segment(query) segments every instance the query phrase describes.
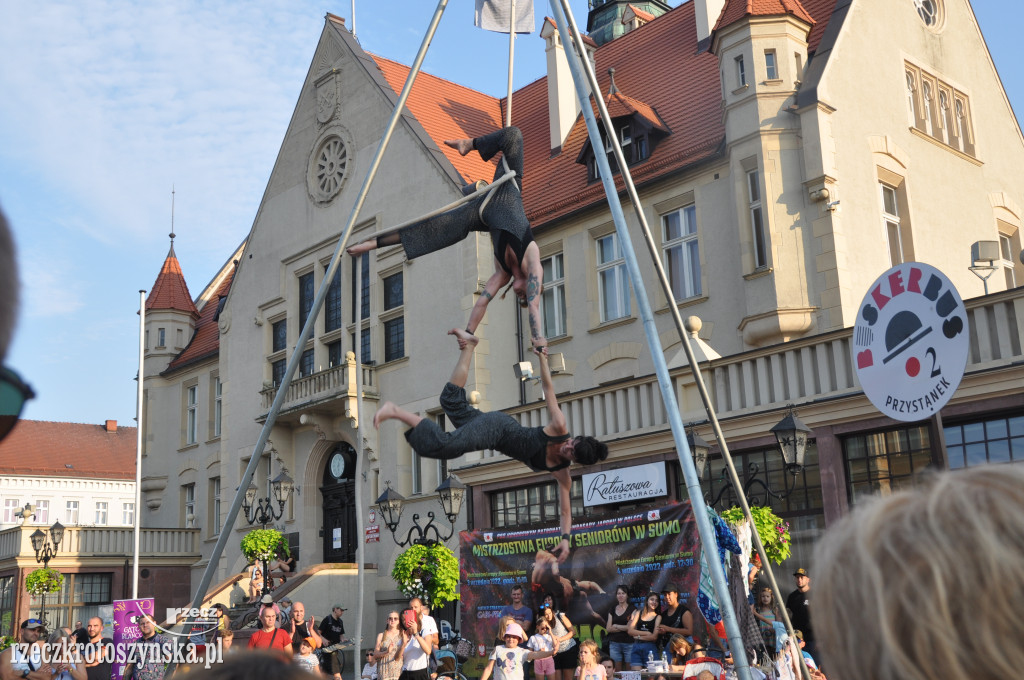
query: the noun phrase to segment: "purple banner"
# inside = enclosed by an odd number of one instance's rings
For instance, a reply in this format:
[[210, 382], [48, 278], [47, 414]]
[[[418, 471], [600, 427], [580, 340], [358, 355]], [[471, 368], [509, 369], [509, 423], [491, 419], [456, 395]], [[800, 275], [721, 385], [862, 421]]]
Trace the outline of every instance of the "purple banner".
[[[129, 600], [115, 600], [113, 604], [113, 638], [115, 649], [120, 650], [142, 637], [138, 625], [138, 617], [143, 614], [154, 616], [154, 598], [142, 598]], [[112, 680], [122, 680], [123, 675], [126, 664], [120, 660], [124, 657], [118, 653], [112, 666]]]

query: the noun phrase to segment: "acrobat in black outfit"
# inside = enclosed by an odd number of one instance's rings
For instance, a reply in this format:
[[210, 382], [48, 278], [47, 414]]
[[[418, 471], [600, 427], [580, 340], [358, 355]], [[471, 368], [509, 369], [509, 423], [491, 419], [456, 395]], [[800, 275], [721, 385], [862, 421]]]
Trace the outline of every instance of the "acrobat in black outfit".
[[[521, 131], [515, 127], [508, 127], [474, 139], [445, 140], [445, 144], [456, 149], [463, 157], [475, 148], [484, 160], [490, 160], [500, 151], [510, 170], [515, 171], [515, 179], [497, 186], [488, 193], [445, 212], [424, 219], [393, 232], [367, 240], [346, 249], [351, 256], [377, 248], [401, 243], [409, 260], [446, 248], [466, 238], [471, 231], [490, 231], [495, 261], [495, 273], [489, 278], [481, 295], [471, 312], [466, 329], [470, 334], [475, 332], [489, 303], [510, 280], [520, 304], [528, 308], [532, 345], [545, 352], [546, 341], [543, 335], [539, 307], [543, 284], [543, 276], [538, 247], [534, 240], [522, 203], [523, 145]], [[505, 174], [504, 168], [499, 164], [494, 181]]]
[[456, 336], [460, 349], [459, 358], [451, 377], [441, 393], [440, 402], [445, 413], [456, 427], [455, 431], [445, 432], [434, 422], [407, 411], [388, 401], [380, 406], [374, 417], [374, 427], [389, 419], [398, 419], [412, 428], [405, 433], [407, 441], [420, 456], [437, 459], [451, 459], [470, 451], [493, 449], [522, 462], [534, 470], [550, 472], [559, 486], [559, 505], [562, 540], [551, 552], [557, 554], [559, 561], [563, 561], [569, 556], [571, 531], [570, 478], [567, 468], [574, 462], [590, 466], [606, 458], [608, 450], [605, 444], [590, 436], [571, 437], [554, 391], [546, 352], [534, 348], [540, 360], [541, 378], [550, 423], [542, 427], [525, 428], [509, 415], [499, 412], [482, 412], [469, 405], [464, 388], [477, 338], [461, 329], [452, 329], [448, 334]]

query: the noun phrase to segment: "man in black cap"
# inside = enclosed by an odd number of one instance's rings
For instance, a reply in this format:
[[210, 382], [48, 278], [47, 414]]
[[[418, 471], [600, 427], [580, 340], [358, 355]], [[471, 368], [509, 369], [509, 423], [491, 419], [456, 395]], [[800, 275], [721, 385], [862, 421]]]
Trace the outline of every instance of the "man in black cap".
[[334, 680], [340, 680], [342, 670], [339, 656], [334, 649], [328, 653], [326, 648], [337, 644], [344, 639], [345, 631], [342, 616], [345, 609], [339, 604], [335, 604], [332, 609], [332, 613], [321, 621], [319, 631], [324, 641], [325, 648], [322, 661], [322, 666], [324, 670], [333, 676]]
[[43, 664], [38, 648], [33, 648], [34, 653], [30, 652], [26, 654], [24, 650], [38, 641], [44, 632], [42, 621], [36, 619], [27, 619], [20, 624], [20, 645], [12, 645], [0, 653], [0, 678], [12, 678], [16, 680], [51, 680], [53, 668], [48, 664]]
[[797, 589], [790, 593], [786, 600], [786, 606], [789, 611], [793, 628], [801, 630], [806, 644], [805, 650], [814, 657], [816, 652], [815, 640], [810, 618], [810, 586], [811, 580], [806, 569], [801, 567], [793, 573]]

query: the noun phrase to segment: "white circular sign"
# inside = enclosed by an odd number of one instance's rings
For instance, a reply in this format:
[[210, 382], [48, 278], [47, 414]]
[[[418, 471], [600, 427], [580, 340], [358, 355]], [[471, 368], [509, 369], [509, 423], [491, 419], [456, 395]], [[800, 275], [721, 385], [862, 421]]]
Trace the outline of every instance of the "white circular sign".
[[919, 421], [936, 413], [948, 402], [958, 386], [965, 372], [969, 343], [966, 309], [958, 293], [947, 277], [932, 266], [915, 261], [894, 266], [876, 280], [861, 303], [854, 328], [854, 366], [866, 397], [884, 414], [899, 421]]

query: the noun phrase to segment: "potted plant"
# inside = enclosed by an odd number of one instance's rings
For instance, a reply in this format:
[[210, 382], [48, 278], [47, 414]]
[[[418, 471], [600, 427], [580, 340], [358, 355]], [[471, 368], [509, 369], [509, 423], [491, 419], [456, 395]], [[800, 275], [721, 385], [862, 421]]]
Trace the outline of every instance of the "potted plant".
[[62, 573], [44, 566], [36, 569], [27, 575], [25, 581], [25, 586], [27, 591], [34, 596], [44, 595], [51, 592], [55, 592], [60, 590], [64, 581]]
[[391, 575], [405, 597], [418, 597], [430, 606], [436, 608], [459, 598], [456, 588], [459, 578], [459, 567], [458, 562], [451, 550], [441, 543], [414, 544], [401, 553], [396, 560]]
[[240, 547], [247, 560], [251, 562], [258, 560], [263, 561], [290, 556], [290, 551], [287, 542], [281, 532], [274, 529], [253, 529], [242, 538]]
[[[758, 506], [750, 506], [751, 515], [754, 521], [754, 527], [760, 537], [767, 559], [776, 564], [780, 564], [791, 555], [791, 537], [788, 523], [779, 517], [768, 507]], [[736, 527], [747, 521], [740, 507], [734, 506], [721, 513], [722, 519]], [[757, 555], [755, 550], [750, 557], [751, 560]]]

